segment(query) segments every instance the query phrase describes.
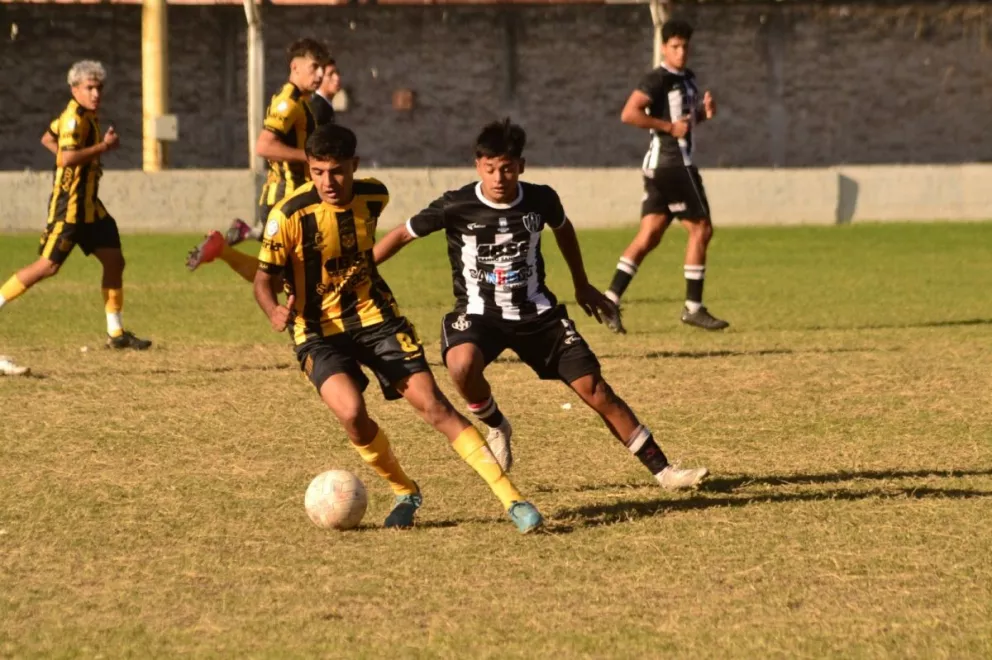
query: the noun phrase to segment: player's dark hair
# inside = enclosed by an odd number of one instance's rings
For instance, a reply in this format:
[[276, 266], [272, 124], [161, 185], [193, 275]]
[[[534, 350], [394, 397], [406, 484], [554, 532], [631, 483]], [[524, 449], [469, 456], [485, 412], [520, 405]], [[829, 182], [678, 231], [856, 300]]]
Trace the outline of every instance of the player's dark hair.
[[693, 27], [687, 22], [682, 20], [674, 19], [664, 22], [662, 29], [662, 42], [666, 43], [673, 38], [680, 38], [689, 41], [693, 34]]
[[503, 156], [515, 159], [521, 158], [526, 142], [526, 134], [523, 128], [511, 122], [510, 118], [506, 118], [500, 121], [495, 121], [485, 126], [476, 138], [475, 153], [475, 158], [494, 158]]
[[350, 159], [356, 155], [357, 138], [354, 132], [340, 124], [324, 124], [317, 127], [307, 140], [305, 146], [306, 157], [321, 161], [333, 160], [340, 161]]
[[330, 58], [330, 54], [325, 45], [314, 39], [310, 38], [301, 38], [291, 43], [287, 50], [287, 63], [291, 64], [294, 59], [300, 57], [313, 57], [322, 67]]

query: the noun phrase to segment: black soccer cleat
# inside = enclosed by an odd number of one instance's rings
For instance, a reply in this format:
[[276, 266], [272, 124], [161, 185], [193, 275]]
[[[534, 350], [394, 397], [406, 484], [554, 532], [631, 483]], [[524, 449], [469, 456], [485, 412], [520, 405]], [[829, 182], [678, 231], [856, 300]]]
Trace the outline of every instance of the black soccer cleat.
[[137, 338], [134, 334], [128, 331], [124, 331], [119, 337], [108, 337], [106, 345], [107, 348], [118, 350], [130, 349], [137, 350], [145, 350], [151, 347], [152, 341], [150, 340]]
[[688, 308], [684, 307], [681, 313], [681, 320], [683, 323], [707, 330], [721, 330], [730, 326], [729, 322], [716, 318], [709, 313], [706, 307], [701, 307], [695, 312], [689, 312]]

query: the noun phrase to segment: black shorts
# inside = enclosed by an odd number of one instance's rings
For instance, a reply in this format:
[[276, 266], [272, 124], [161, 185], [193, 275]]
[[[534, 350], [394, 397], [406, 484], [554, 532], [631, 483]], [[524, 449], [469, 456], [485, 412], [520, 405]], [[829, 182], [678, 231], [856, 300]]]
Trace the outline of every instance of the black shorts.
[[40, 240], [39, 255], [57, 264], [63, 264], [77, 243], [85, 255], [91, 255], [95, 250], [107, 248], [121, 249], [121, 242], [117, 224], [111, 216], [105, 214], [91, 223], [75, 223], [55, 222], [48, 225]]
[[675, 218], [696, 219], [710, 219], [710, 212], [708, 202], [700, 174], [695, 166], [670, 166], [657, 168], [644, 176], [644, 195], [642, 201], [641, 216], [655, 214], [664, 215]]
[[561, 380], [569, 384], [583, 376], [600, 372], [600, 364], [588, 345], [578, 332], [562, 304], [532, 320], [510, 321], [466, 314], [457, 311], [447, 314], [442, 320], [442, 359], [446, 361], [447, 350], [459, 345], [469, 343], [479, 347], [487, 365], [497, 358], [505, 349], [511, 349], [544, 380]]
[[370, 381], [360, 368], [362, 364], [374, 373], [387, 401], [402, 398], [393, 385], [413, 374], [430, 371], [421, 343], [412, 324], [404, 316], [395, 319], [355, 331], [309, 340], [295, 348], [301, 369], [319, 392], [322, 385], [330, 376], [343, 373], [350, 375], [363, 393]]

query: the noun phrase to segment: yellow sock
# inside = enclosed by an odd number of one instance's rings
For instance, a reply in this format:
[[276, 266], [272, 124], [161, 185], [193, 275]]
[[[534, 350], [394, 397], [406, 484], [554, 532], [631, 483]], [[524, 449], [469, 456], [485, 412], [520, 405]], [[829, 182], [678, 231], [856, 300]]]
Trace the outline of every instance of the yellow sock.
[[114, 337], [120, 337], [123, 333], [122, 321], [123, 295], [123, 289], [102, 289], [103, 298], [105, 305], [105, 309], [107, 321], [107, 331], [109, 336]]
[[507, 511], [513, 502], [523, 501], [523, 498], [500, 467], [487, 444], [475, 427], [469, 425], [455, 440], [452, 445], [461, 458], [473, 468], [487, 483]]
[[0, 289], [0, 298], [1, 304], [11, 301], [23, 294], [28, 288], [13, 274]]
[[219, 257], [244, 279], [249, 282], [253, 282], [258, 266], [258, 261], [256, 257], [251, 256], [225, 245]]
[[416, 484], [406, 475], [392, 451], [389, 441], [383, 430], [380, 427], [373, 441], [365, 446], [354, 445], [364, 461], [370, 466], [382, 477], [388, 481], [396, 495], [406, 495], [418, 492]]

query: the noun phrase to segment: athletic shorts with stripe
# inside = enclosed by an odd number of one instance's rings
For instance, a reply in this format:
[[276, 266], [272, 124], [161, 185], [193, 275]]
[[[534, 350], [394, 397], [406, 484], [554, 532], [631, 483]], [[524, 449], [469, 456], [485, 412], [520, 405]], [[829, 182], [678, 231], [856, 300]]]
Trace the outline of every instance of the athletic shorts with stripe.
[[442, 358], [445, 362], [449, 350], [459, 345], [469, 343], [479, 347], [486, 365], [493, 361], [506, 349], [513, 350], [542, 380], [560, 380], [568, 384], [586, 375], [600, 373], [600, 364], [588, 345], [578, 332], [562, 304], [530, 320], [511, 321], [453, 311], [442, 319]]
[[79, 245], [84, 254], [88, 256], [97, 250], [105, 248], [121, 249], [121, 241], [116, 221], [106, 211], [101, 203], [97, 202], [98, 219], [91, 223], [68, 223], [61, 221], [49, 224], [40, 239], [39, 255], [57, 264], [63, 264], [75, 246]]
[[697, 219], [710, 218], [709, 206], [702, 180], [697, 168], [693, 166], [666, 166], [644, 173], [644, 195], [642, 199], [641, 217], [656, 214], [676, 218]]
[[364, 392], [370, 381], [360, 368], [365, 365], [376, 377], [386, 400], [395, 400], [402, 397], [395, 388], [395, 384], [413, 374], [430, 370], [422, 345], [412, 324], [403, 316], [375, 325], [348, 332], [308, 340], [294, 348], [301, 368], [318, 392], [325, 381], [331, 376], [337, 374], [347, 374], [354, 380], [360, 391]]

